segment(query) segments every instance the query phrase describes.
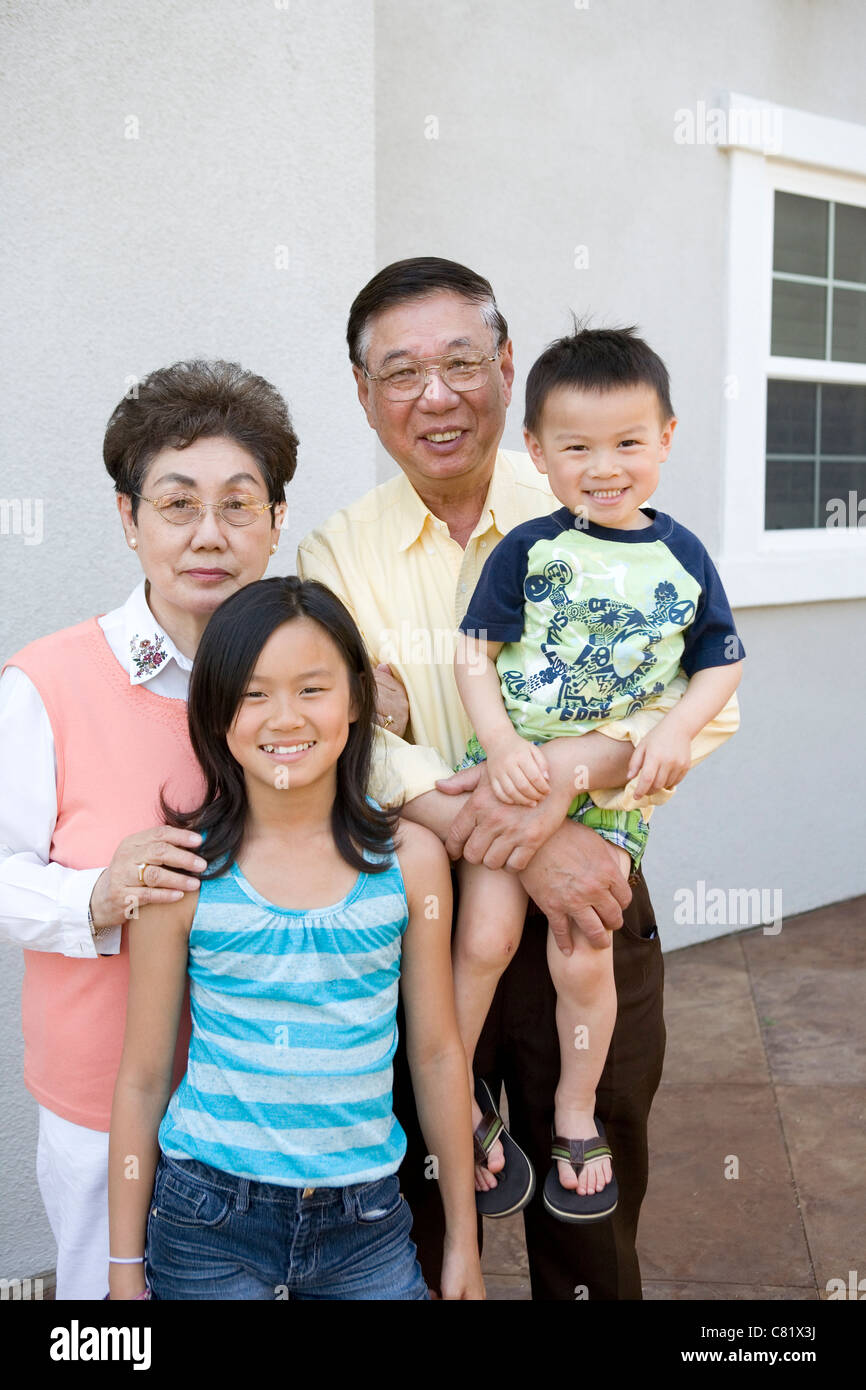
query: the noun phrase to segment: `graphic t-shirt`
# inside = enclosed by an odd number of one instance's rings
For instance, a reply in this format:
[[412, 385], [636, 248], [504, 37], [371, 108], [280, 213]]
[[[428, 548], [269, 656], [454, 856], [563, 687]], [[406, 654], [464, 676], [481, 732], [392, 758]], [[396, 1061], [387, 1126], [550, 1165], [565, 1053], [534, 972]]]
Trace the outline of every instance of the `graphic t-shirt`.
[[617, 530], [588, 523], [565, 508], [517, 526], [501, 540], [485, 566], [459, 630], [481, 639], [505, 643], [496, 662], [504, 701], [513, 724], [525, 738], [542, 741], [568, 732], [583, 733], [605, 721], [622, 719], [660, 695], [681, 667], [689, 677], [699, 670], [742, 659], [744, 652], [719, 575], [699, 538], [664, 513], [642, 509], [652, 524], [638, 530]]

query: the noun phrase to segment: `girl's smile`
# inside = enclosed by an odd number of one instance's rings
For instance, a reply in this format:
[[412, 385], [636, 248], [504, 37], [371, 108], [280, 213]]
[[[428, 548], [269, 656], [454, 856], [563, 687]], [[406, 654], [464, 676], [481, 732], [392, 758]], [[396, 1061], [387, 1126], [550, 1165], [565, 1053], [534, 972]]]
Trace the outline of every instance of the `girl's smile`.
[[269, 744], [260, 745], [261, 750], [276, 762], [284, 762], [295, 761], [315, 746], [315, 740], [299, 744], [274, 746]]

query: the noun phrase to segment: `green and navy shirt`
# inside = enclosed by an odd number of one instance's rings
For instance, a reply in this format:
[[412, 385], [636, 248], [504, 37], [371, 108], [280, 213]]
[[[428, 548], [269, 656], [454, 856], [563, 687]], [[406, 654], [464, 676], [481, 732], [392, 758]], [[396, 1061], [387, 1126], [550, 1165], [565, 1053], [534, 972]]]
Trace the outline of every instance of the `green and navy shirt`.
[[618, 530], [589, 523], [564, 508], [517, 526], [502, 539], [485, 565], [459, 630], [481, 639], [504, 643], [496, 663], [506, 710], [519, 733], [532, 741], [545, 741], [568, 732], [584, 733], [604, 722], [625, 718], [660, 695], [682, 667], [686, 675], [741, 659], [745, 655], [719, 575], [699, 538], [668, 516], [651, 508], [642, 509], [652, 524], [638, 530]]

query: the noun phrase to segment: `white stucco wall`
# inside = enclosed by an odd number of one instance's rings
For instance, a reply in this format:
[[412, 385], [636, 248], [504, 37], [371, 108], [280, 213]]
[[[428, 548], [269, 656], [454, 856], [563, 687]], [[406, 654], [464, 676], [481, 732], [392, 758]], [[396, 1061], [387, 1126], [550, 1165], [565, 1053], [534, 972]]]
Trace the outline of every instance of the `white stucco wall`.
[[[729, 0], [724, 6], [673, 0], [661, 6], [625, 0], [523, 4], [518, 0], [376, 0], [377, 262], [434, 253], [468, 264], [491, 280], [512, 332], [518, 373], [504, 443], [520, 449], [525, 372], [548, 341], [570, 330], [572, 310], [599, 325], [636, 323], [668, 364], [679, 425], [654, 503], [697, 533], [713, 555], [719, 550], [729, 158], [713, 145], [681, 145], [674, 140], [676, 111], [714, 106], [725, 89], [866, 126], [866, 97], [861, 64], [849, 56], [866, 45], [866, 10], [855, 0], [824, 7], [805, 0]], [[866, 601], [746, 609], [734, 614], [749, 653], [740, 693], [744, 727], [728, 746], [703, 765], [656, 816], [645, 865], [664, 942], [670, 948], [718, 935], [724, 928], [711, 921], [678, 926], [673, 916], [681, 888], [782, 888], [785, 915], [866, 892], [866, 862], [859, 848], [865, 819], [850, 790], [865, 781], [866, 747], [850, 715], [862, 705], [864, 651], [853, 635], [863, 631]], [[394, 467], [379, 454], [380, 477]], [[411, 31], [413, 61], [407, 61], [406, 32]]]
[[[374, 265], [373, 14], [368, 0], [211, 0], [205, 5], [159, 0], [132, 7], [114, 0], [72, 5], [4, 5], [0, 29], [4, 61], [4, 255], [0, 496], [42, 502], [44, 539], [29, 546], [22, 535], [0, 535], [0, 661], [30, 639], [121, 603], [141, 572], [123, 540], [100, 450], [105, 422], [132, 377], [190, 355], [219, 356], [238, 361], [277, 384], [289, 401], [302, 448], [275, 572], [293, 572], [296, 541], [340, 499], [375, 483], [373, 439], [357, 405], [343, 338], [348, 305]], [[34, 1181], [36, 1106], [20, 1084], [20, 952], [0, 946], [0, 1175], [0, 1277], [22, 1276], [53, 1265], [53, 1246]], [[288, 247], [288, 269], [277, 269], [275, 248]]]

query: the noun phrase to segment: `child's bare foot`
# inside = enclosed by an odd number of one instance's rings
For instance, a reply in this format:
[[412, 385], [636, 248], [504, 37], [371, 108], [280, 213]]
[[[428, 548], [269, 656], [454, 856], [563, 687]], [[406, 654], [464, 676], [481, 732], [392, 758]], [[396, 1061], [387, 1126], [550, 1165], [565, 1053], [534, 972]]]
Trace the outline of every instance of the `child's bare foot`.
[[[561, 1160], [557, 1160], [557, 1172], [562, 1187], [576, 1191], [581, 1195], [592, 1194], [602, 1191], [611, 1181], [612, 1171], [610, 1159], [606, 1156], [601, 1158], [589, 1160], [577, 1176], [572, 1165]], [[555, 1133], [561, 1137], [574, 1140], [593, 1138], [598, 1132], [592, 1110], [571, 1109], [557, 1105], [555, 1111]]]
[[[476, 1163], [475, 1170], [475, 1184], [476, 1190], [482, 1192], [494, 1189], [497, 1185], [495, 1174], [503, 1169], [505, 1162], [504, 1149], [498, 1138], [491, 1147], [487, 1156], [487, 1167]], [[482, 1112], [473, 1096], [472, 1101], [472, 1125], [474, 1130], [479, 1126], [483, 1118]]]

